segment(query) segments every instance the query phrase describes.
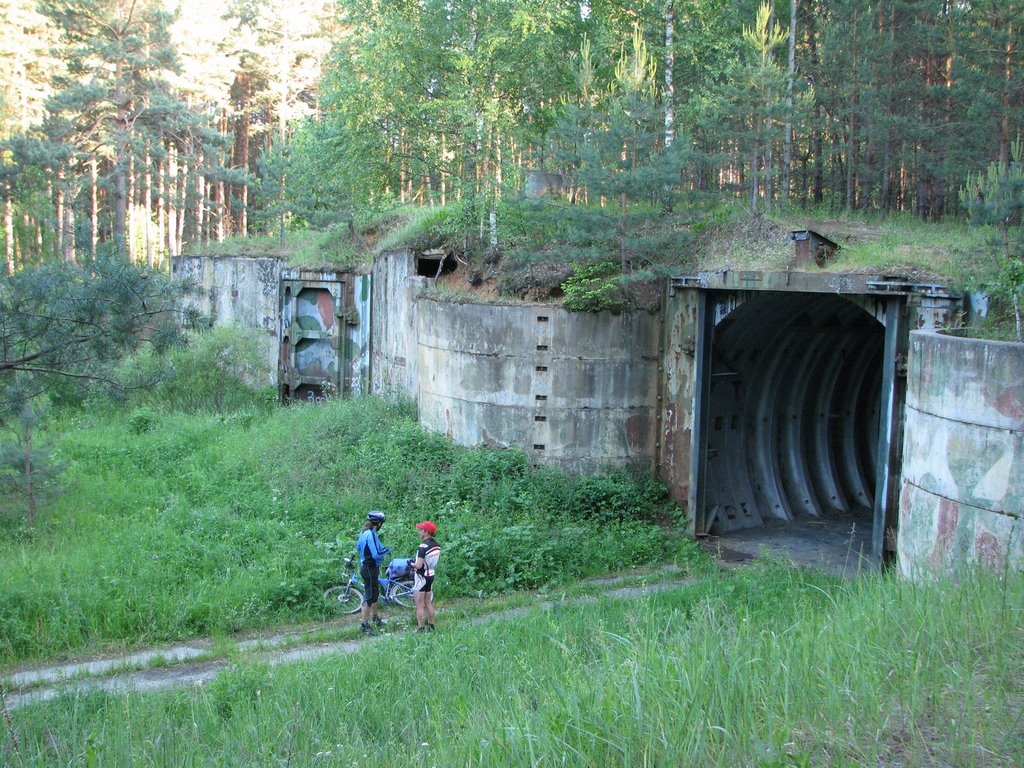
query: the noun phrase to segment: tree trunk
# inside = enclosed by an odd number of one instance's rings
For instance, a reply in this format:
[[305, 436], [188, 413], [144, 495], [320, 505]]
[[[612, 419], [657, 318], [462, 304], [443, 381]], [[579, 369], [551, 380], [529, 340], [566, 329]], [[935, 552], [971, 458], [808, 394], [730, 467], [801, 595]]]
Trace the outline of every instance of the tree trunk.
[[442, 132], [440, 136], [441, 157], [440, 162], [440, 203], [442, 207], [446, 205], [447, 186], [446, 159], [447, 150], [446, 133]]
[[58, 170], [55, 200], [56, 214], [56, 222], [55, 255], [59, 258], [63, 258], [64, 246], [64, 217], [65, 197], [63, 179], [63, 171]]
[[[167, 218], [166, 201], [166, 166], [162, 159], [157, 165], [156, 202], [155, 202], [157, 221], [156, 245], [158, 250], [157, 257], [162, 266], [164, 253], [166, 248], [165, 235], [167, 229], [166, 222]], [[168, 258], [168, 270], [171, 262]]]
[[857, 142], [856, 138], [857, 124], [857, 105], [858, 97], [855, 89], [851, 105], [851, 113], [846, 144], [845, 202], [846, 213], [850, 213], [854, 207], [855, 197], [855, 168], [857, 161]]
[[[814, 205], [820, 205], [823, 201], [824, 180], [823, 127], [822, 108], [820, 97], [816, 94], [814, 99], [813, 118], [810, 141], [813, 160], [812, 201]], [[807, 41], [811, 73], [817, 77], [820, 70], [820, 62], [817, 49], [817, 26], [813, 4], [809, 3], [809, 7], [806, 15], [807, 21]]]
[[114, 162], [114, 202], [113, 239], [117, 253], [123, 256], [128, 256], [126, 233], [127, 217], [127, 174], [124, 167], [123, 154], [127, 152], [127, 148], [123, 147], [117, 151], [119, 156]]
[[178, 178], [177, 149], [172, 145], [168, 151], [168, 170], [166, 182], [167, 228], [167, 247], [169, 257], [174, 257], [179, 255], [177, 235], [178, 235]]
[[787, 75], [787, 95], [786, 102], [787, 108], [785, 128], [785, 142], [783, 166], [783, 174], [781, 194], [783, 205], [788, 204], [791, 194], [791, 173], [793, 138], [793, 119], [794, 97], [795, 63], [797, 20], [797, 0], [790, 0], [790, 7], [789, 52]]
[[[129, 145], [125, 133], [120, 133], [116, 141], [116, 149], [113, 164], [114, 212], [113, 227], [113, 238], [116, 251], [121, 256], [127, 255], [126, 235], [128, 191], [127, 169], [126, 165], [129, 155]], [[127, 131], [127, 119], [126, 98], [122, 90], [123, 62], [120, 58], [115, 65], [115, 76], [116, 88], [114, 94], [117, 115], [115, 130], [119, 132]]]
[[190, 210], [189, 189], [193, 184], [189, 161], [185, 160], [181, 164], [178, 183], [179, 191], [178, 199], [177, 236], [178, 250], [180, 255], [188, 241], [186, 237], [189, 231], [186, 226]]
[[64, 214], [61, 224], [61, 228], [64, 234], [63, 249], [62, 256], [65, 262], [72, 263], [76, 260], [75, 225], [75, 214], [73, 205], [65, 205]]
[[760, 140], [762, 125], [759, 117], [753, 121], [754, 131], [754, 136], [752, 153], [750, 167], [750, 205], [752, 213], [756, 216], [759, 212], [759, 182]]
[[143, 176], [143, 197], [142, 206], [144, 210], [144, 234], [146, 253], [146, 262], [149, 267], [154, 267], [154, 252], [151, 229], [153, 197], [152, 190], [153, 183], [152, 170], [152, 160], [150, 151], [147, 145], [145, 160], [145, 172]]
[[490, 253], [495, 255], [498, 251], [498, 224], [496, 206], [496, 202], [501, 193], [502, 175], [502, 166], [501, 135], [500, 131], [493, 130], [495, 150], [495, 166], [493, 186], [489, 201]]
[[674, 0], [665, 0], [665, 28], [664, 32], [665, 52], [664, 66], [665, 70], [664, 117], [664, 143], [667, 150], [672, 144], [675, 136], [674, 119], [674, 99], [675, 95], [674, 74], [674, 35], [675, 15]]
[[14, 226], [13, 203], [11, 196], [10, 185], [5, 185], [5, 190], [3, 209], [3, 214], [5, 238], [5, 255], [7, 274], [10, 275], [14, 274], [16, 264], [15, 259], [15, 235]]
[[1005, 80], [1002, 100], [1003, 112], [1001, 124], [1000, 149], [1000, 161], [1006, 165], [1010, 160], [1010, 125], [1013, 60], [1015, 49], [1014, 24], [1012, 19], [1007, 22], [1007, 38], [1004, 57], [1004, 76]]
[[201, 153], [196, 159], [196, 170], [193, 176], [195, 184], [195, 219], [192, 239], [196, 246], [200, 247], [204, 241], [203, 237], [204, 231], [204, 223], [206, 208], [205, 204], [206, 190], [206, 182], [205, 177], [198, 171], [202, 167], [203, 159]]
[[137, 263], [140, 257], [137, 251], [137, 246], [135, 228], [135, 223], [137, 208], [134, 155], [130, 155], [128, 163], [127, 177], [126, 212], [126, 232], [128, 256], [131, 263]]
[[34, 492], [33, 471], [31, 460], [33, 434], [31, 421], [27, 420], [24, 423], [24, 440], [23, 469], [27, 507], [27, 522], [30, 531], [34, 531], [35, 517], [36, 513]]

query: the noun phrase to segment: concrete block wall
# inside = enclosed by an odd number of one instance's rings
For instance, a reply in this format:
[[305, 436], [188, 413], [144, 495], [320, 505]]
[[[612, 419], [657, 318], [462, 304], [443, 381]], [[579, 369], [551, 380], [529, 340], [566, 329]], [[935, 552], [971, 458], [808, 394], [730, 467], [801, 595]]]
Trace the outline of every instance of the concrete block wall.
[[1024, 569], [1024, 345], [977, 340], [926, 332], [911, 333], [898, 547], [901, 573], [915, 578], [930, 574], [951, 575], [977, 565], [995, 569]]

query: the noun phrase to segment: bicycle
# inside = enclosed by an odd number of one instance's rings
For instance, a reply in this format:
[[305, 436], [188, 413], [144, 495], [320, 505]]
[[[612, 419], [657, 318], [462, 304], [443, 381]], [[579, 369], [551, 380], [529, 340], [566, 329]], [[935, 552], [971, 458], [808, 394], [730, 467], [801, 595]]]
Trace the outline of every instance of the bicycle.
[[[411, 608], [414, 604], [412, 589], [413, 582], [408, 566], [408, 560], [399, 558], [392, 560], [385, 572], [390, 575], [383, 577], [378, 577], [380, 602]], [[350, 574], [346, 584], [333, 586], [323, 592], [324, 601], [331, 605], [342, 605], [344, 613], [353, 614], [358, 613], [364, 600], [365, 586], [361, 577], [353, 565], [354, 557], [345, 558], [344, 563]], [[396, 577], [391, 576], [400, 572], [406, 574]]]

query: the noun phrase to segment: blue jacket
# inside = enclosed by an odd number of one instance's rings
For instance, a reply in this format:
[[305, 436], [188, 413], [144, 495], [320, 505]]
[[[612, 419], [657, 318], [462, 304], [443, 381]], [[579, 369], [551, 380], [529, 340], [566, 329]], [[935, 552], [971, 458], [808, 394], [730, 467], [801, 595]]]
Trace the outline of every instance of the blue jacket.
[[371, 559], [380, 565], [385, 557], [391, 555], [391, 550], [381, 544], [375, 528], [371, 527], [361, 532], [357, 544], [357, 551], [360, 556], [360, 560], [361, 564], [365, 564], [367, 559]]

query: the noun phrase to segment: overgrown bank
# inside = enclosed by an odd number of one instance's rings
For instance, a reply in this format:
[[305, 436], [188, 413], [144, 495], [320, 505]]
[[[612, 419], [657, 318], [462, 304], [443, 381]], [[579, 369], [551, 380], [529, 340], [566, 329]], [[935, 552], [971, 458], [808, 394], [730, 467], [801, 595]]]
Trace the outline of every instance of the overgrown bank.
[[398, 555], [412, 553], [418, 540], [412, 525], [427, 516], [438, 522], [446, 556], [441, 596], [485, 594], [524, 588], [664, 559], [672, 554], [676, 539], [666, 530], [674, 510], [659, 484], [622, 470], [602, 477], [574, 478], [530, 467], [519, 451], [464, 449], [419, 428], [411, 404], [372, 397], [281, 409], [254, 406], [223, 415], [169, 413], [151, 408], [76, 415], [55, 425], [56, 461], [64, 462], [63, 490], [44, 511], [34, 538], [16, 521], [6, 521], [0, 556], [0, 663], [257, 628], [326, 616], [319, 594], [342, 575], [341, 559], [354, 548], [355, 537], [368, 508], [382, 508], [389, 514], [383, 537]]
[[154, 695], [86, 694], [15, 710], [12, 725], [21, 746], [3, 741], [3, 752], [14, 765], [34, 766], [81, 761], [105, 765], [249, 765], [338, 766], [419, 763], [426, 765], [694, 765], [698, 766], [1019, 765], [1024, 756], [1024, 647], [1020, 608], [1024, 601], [1024, 577], [979, 575], [954, 583], [918, 585], [873, 575], [848, 583], [773, 563], [702, 579], [636, 600], [601, 600], [596, 604], [566, 605], [476, 627], [449, 625], [435, 635], [394, 638], [357, 653], [277, 668], [239, 662], [203, 688]]

